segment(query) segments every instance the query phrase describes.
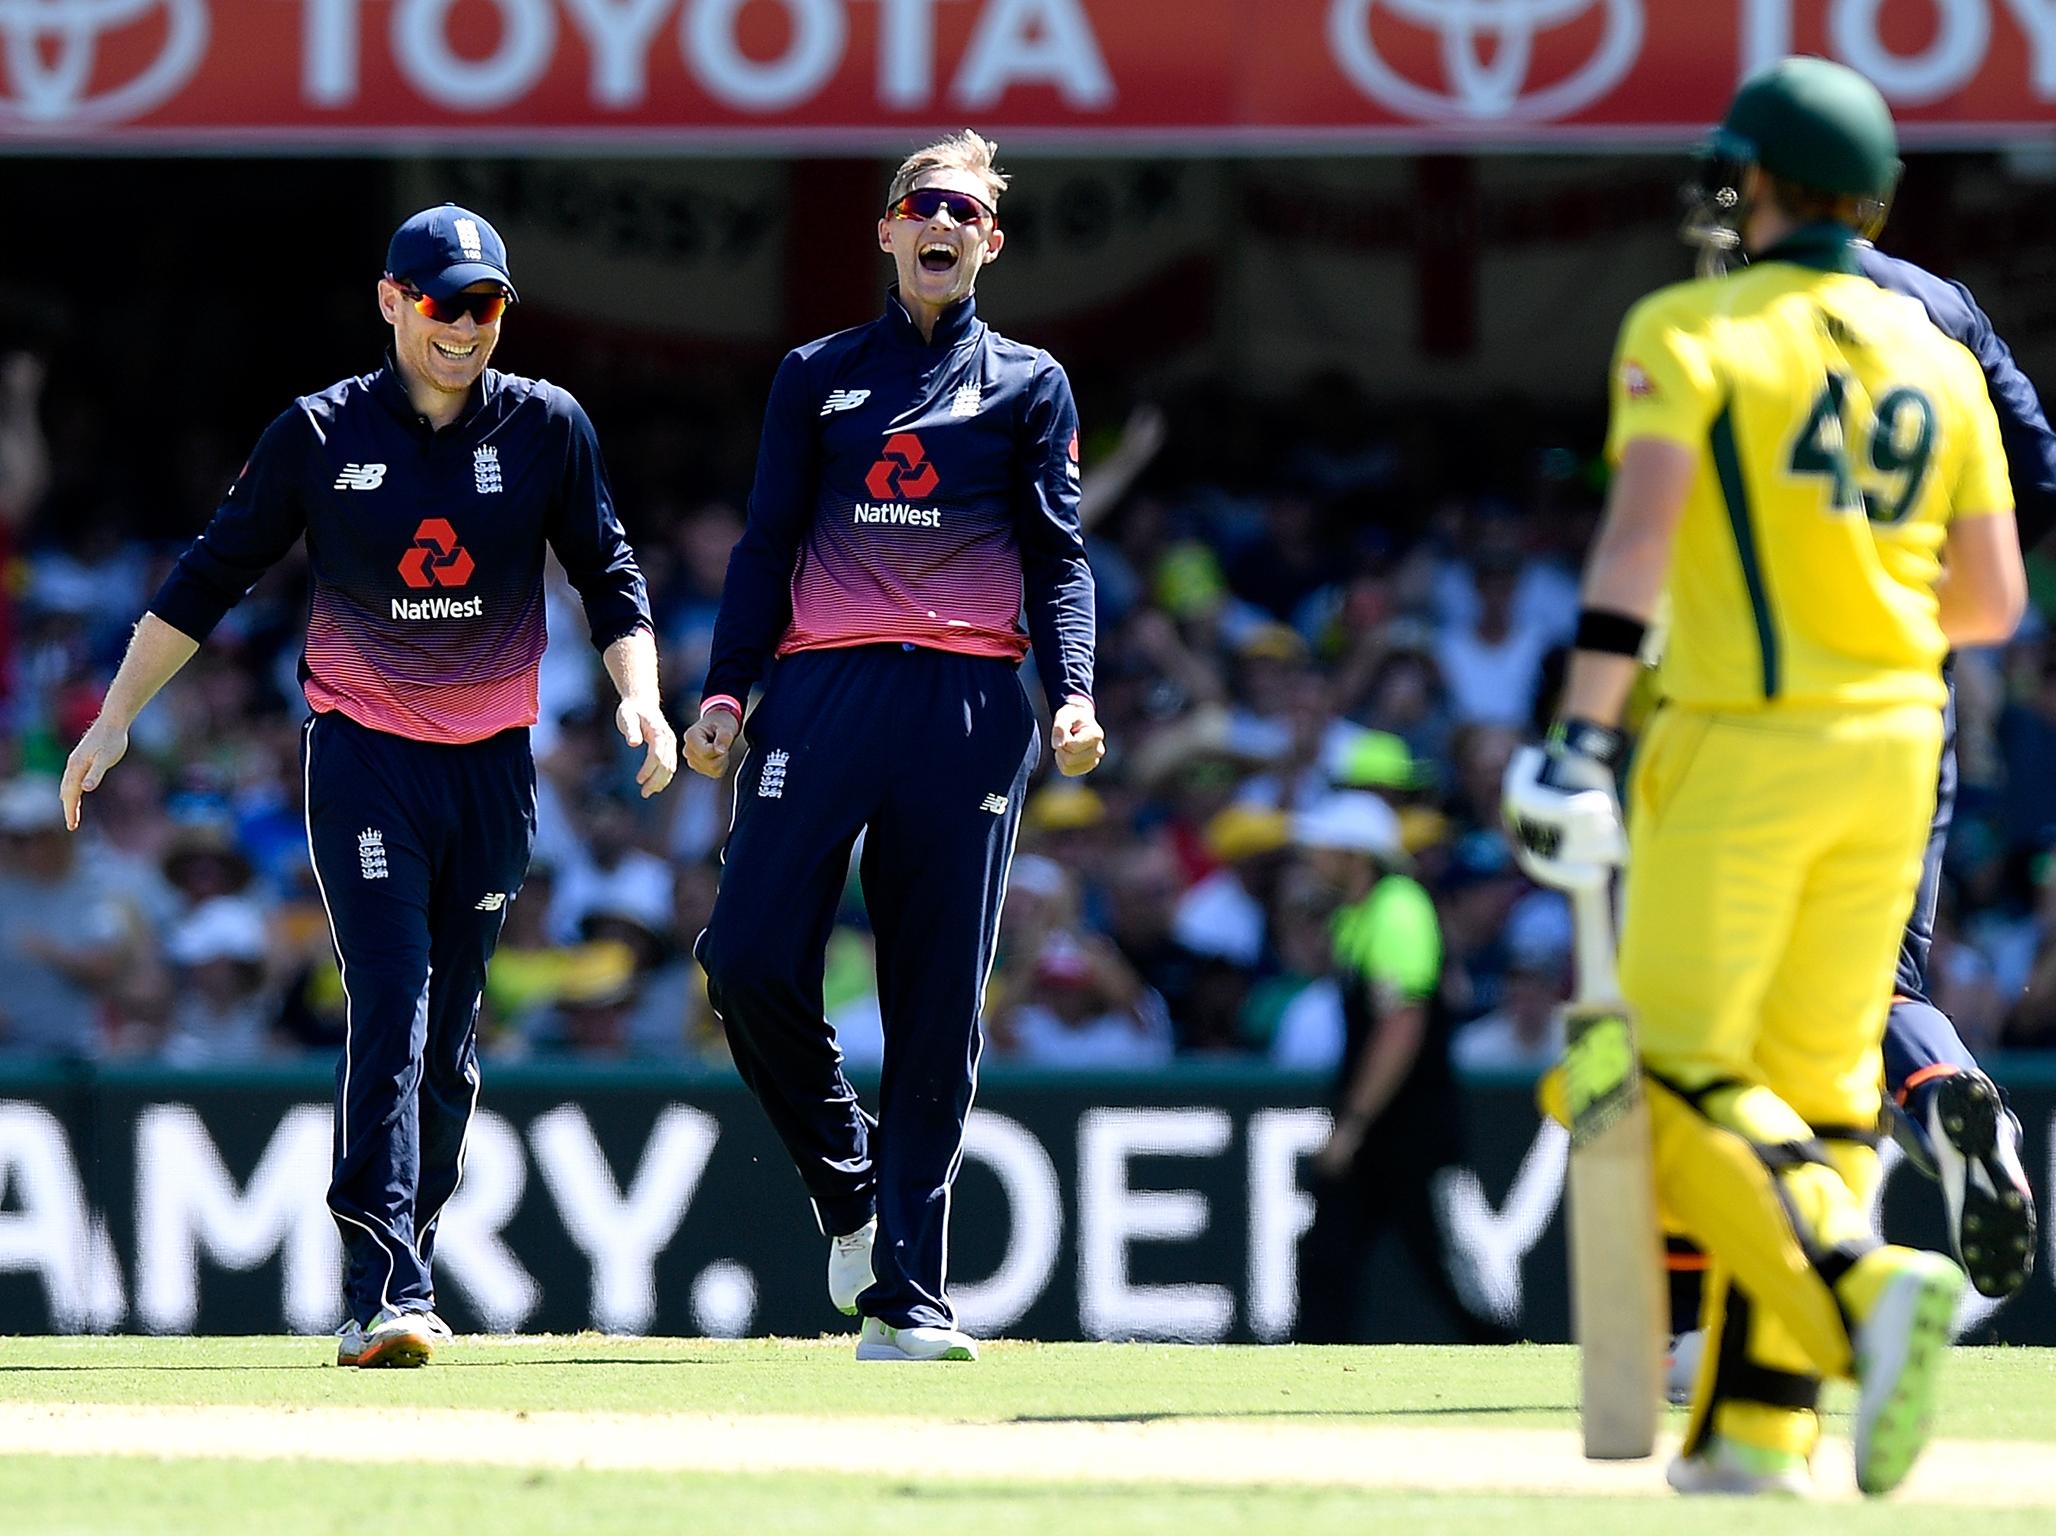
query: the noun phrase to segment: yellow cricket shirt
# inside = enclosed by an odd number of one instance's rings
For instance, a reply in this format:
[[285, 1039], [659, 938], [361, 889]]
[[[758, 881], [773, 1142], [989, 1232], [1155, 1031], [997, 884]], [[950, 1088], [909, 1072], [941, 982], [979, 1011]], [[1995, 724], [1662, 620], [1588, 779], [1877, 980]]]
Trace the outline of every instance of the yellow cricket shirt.
[[2003, 513], [2013, 505], [2003, 448], [1981, 370], [1969, 351], [1931, 325], [1918, 301], [1884, 291], [1857, 271], [1847, 230], [1813, 225], [1735, 275], [1666, 287], [1638, 303], [1624, 322], [1613, 370], [1609, 457], [1640, 437], [1677, 442], [1700, 456], [1669, 574], [1670, 626], [1659, 682], [1666, 699], [1721, 711], [1945, 701], [1938, 665], [1946, 650], [1934, 590], [1948, 524], [1955, 515]]

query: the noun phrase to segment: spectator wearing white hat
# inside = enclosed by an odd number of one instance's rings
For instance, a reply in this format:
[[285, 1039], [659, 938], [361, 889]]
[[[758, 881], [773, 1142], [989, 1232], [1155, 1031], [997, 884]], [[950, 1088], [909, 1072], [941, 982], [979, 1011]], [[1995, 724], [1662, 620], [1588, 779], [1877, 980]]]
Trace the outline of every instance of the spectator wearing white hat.
[[1559, 1007], [1567, 996], [1572, 935], [1567, 902], [1554, 892], [1538, 892], [1516, 908], [1507, 933], [1508, 964], [1500, 1007], [1463, 1027], [1454, 1034], [1450, 1049], [1455, 1066], [1467, 1072], [1491, 1071], [1539, 1074], [1561, 1057], [1564, 1027]]
[[0, 978], [0, 1054], [82, 1059], [102, 1053], [102, 1012], [126, 973], [141, 965], [137, 925], [115, 889], [84, 861], [66, 834], [57, 779], [24, 775], [0, 785]]
[[584, 855], [561, 870], [552, 904], [551, 925], [559, 940], [570, 941], [583, 937], [587, 919], [596, 914], [626, 914], [655, 934], [669, 933], [673, 916], [673, 873], [664, 859], [636, 845], [634, 813], [626, 802], [606, 794], [595, 794], [581, 807], [581, 818], [586, 836]]
[[279, 1011], [267, 982], [267, 930], [262, 910], [253, 902], [237, 896], [218, 896], [203, 901], [173, 927], [166, 944], [166, 956], [177, 970], [178, 984], [169, 1029], [158, 1057], [165, 1066], [186, 1069], [205, 1069], [245, 1065], [270, 1058], [276, 1051], [273, 1027]]

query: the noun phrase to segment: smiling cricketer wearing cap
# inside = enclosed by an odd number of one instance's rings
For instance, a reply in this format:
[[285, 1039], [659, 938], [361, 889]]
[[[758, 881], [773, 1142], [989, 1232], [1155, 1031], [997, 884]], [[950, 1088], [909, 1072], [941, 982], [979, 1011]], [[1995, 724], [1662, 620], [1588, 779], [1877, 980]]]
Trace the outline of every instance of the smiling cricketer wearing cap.
[[124, 755], [131, 721], [257, 580], [304, 535], [314, 587], [300, 678], [310, 710], [301, 745], [309, 854], [333, 931], [347, 1004], [329, 1204], [343, 1239], [347, 1317], [337, 1353], [339, 1365], [421, 1365], [449, 1330], [436, 1315], [431, 1270], [438, 1217], [453, 1191], [479, 1085], [475, 1022], [487, 963], [526, 871], [535, 825], [535, 777], [526, 728], [537, 719], [537, 670], [545, 645], [543, 566], [547, 547], [570, 575], [621, 701], [616, 722], [629, 746], [646, 749], [638, 778], [645, 796], [661, 791], [675, 771], [675, 738], [659, 707], [655, 648], [644, 583], [616, 512], [591, 421], [562, 387], [487, 367], [515, 293], [503, 240], [484, 217], [446, 203], [409, 217], [393, 235], [375, 295], [391, 341], [383, 367], [298, 399], [264, 431], [247, 465], [144, 613], [100, 714], [71, 754], [60, 793], [68, 826], [77, 829], [82, 799]]

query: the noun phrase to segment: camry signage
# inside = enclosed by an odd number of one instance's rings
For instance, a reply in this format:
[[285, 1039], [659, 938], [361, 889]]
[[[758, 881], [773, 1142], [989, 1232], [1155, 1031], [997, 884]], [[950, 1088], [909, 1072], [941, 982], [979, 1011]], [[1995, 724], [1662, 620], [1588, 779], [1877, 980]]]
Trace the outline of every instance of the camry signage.
[[1213, 147], [1679, 142], [1704, 129], [1741, 75], [1789, 51], [1841, 57], [1879, 82], [1916, 141], [2019, 142], [2056, 126], [2056, 0], [1304, 0], [443, 0], [0, 0], [0, 142], [17, 147], [230, 141], [303, 150], [431, 141], [806, 144], [841, 152], [898, 148], [928, 127], [970, 119], [1014, 136]]
[[[1465, 1162], [1432, 1175], [1433, 1206], [1447, 1241], [1448, 1285], [1433, 1287], [1399, 1252], [1381, 1254], [1354, 1276], [1298, 1262], [1318, 1196], [1309, 1161], [1330, 1127], [1308, 1081], [1212, 1072], [1079, 1082], [989, 1074], [971, 1118], [954, 1202], [948, 1285], [968, 1328], [987, 1337], [1275, 1341], [1292, 1337], [1303, 1297], [1318, 1285], [1355, 1284], [1356, 1329], [1366, 1338], [1423, 1342], [1457, 1335], [1444, 1295], [1525, 1338], [1560, 1341], [1568, 1326], [1560, 1205], [1569, 1149], [1563, 1131], [1537, 1122], [1529, 1083], [1473, 1088], [1467, 1099]], [[494, 1069], [468, 1137], [463, 1181], [440, 1222], [436, 1262], [439, 1306], [466, 1330], [813, 1335], [839, 1323], [820, 1287], [824, 1249], [796, 1178], [757, 1106], [733, 1078], [636, 1069], [594, 1074], [538, 1064]], [[135, 1070], [37, 1085], [0, 1075], [0, 1331], [325, 1332], [339, 1322], [340, 1244], [323, 1202], [332, 1140], [323, 1069], [208, 1079]], [[2026, 1344], [2056, 1342], [2056, 1252], [2044, 1252], [2027, 1287], [2003, 1304], [1973, 1298], [1956, 1319], [1960, 1334]], [[1941, 1238], [1938, 1192], [1888, 1148], [1882, 1222], [1895, 1237], [1933, 1243]], [[2044, 1202], [2056, 1129], [2056, 1075], [2010, 1084], [2028, 1133], [2024, 1156]]]

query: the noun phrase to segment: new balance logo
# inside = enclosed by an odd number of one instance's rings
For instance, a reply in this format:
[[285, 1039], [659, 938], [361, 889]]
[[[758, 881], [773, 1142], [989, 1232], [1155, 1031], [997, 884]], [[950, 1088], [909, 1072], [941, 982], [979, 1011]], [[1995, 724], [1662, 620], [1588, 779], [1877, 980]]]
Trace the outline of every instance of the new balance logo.
[[380, 880], [388, 878], [387, 856], [381, 831], [367, 828], [358, 834], [358, 846], [362, 876], [366, 880]]
[[773, 750], [765, 758], [760, 776], [758, 794], [759, 798], [782, 798], [789, 760], [789, 753], [783, 750]]
[[388, 467], [385, 463], [346, 463], [333, 484], [333, 489], [366, 491], [378, 488], [382, 483]]
[[484, 896], [475, 906], [475, 910], [488, 913], [500, 911], [504, 906], [507, 899], [506, 892], [492, 892]]
[[826, 397], [819, 413], [823, 418], [829, 414], [854, 409], [862, 405], [872, 395], [869, 389], [856, 389], [854, 390], [834, 390]]
[[481, 495], [499, 493], [503, 490], [500, 464], [496, 446], [482, 445], [474, 450], [474, 475], [476, 492]]
[[989, 793], [980, 803], [980, 810], [999, 816], [1005, 815], [1009, 807], [1009, 803], [1006, 797], [995, 793]]

